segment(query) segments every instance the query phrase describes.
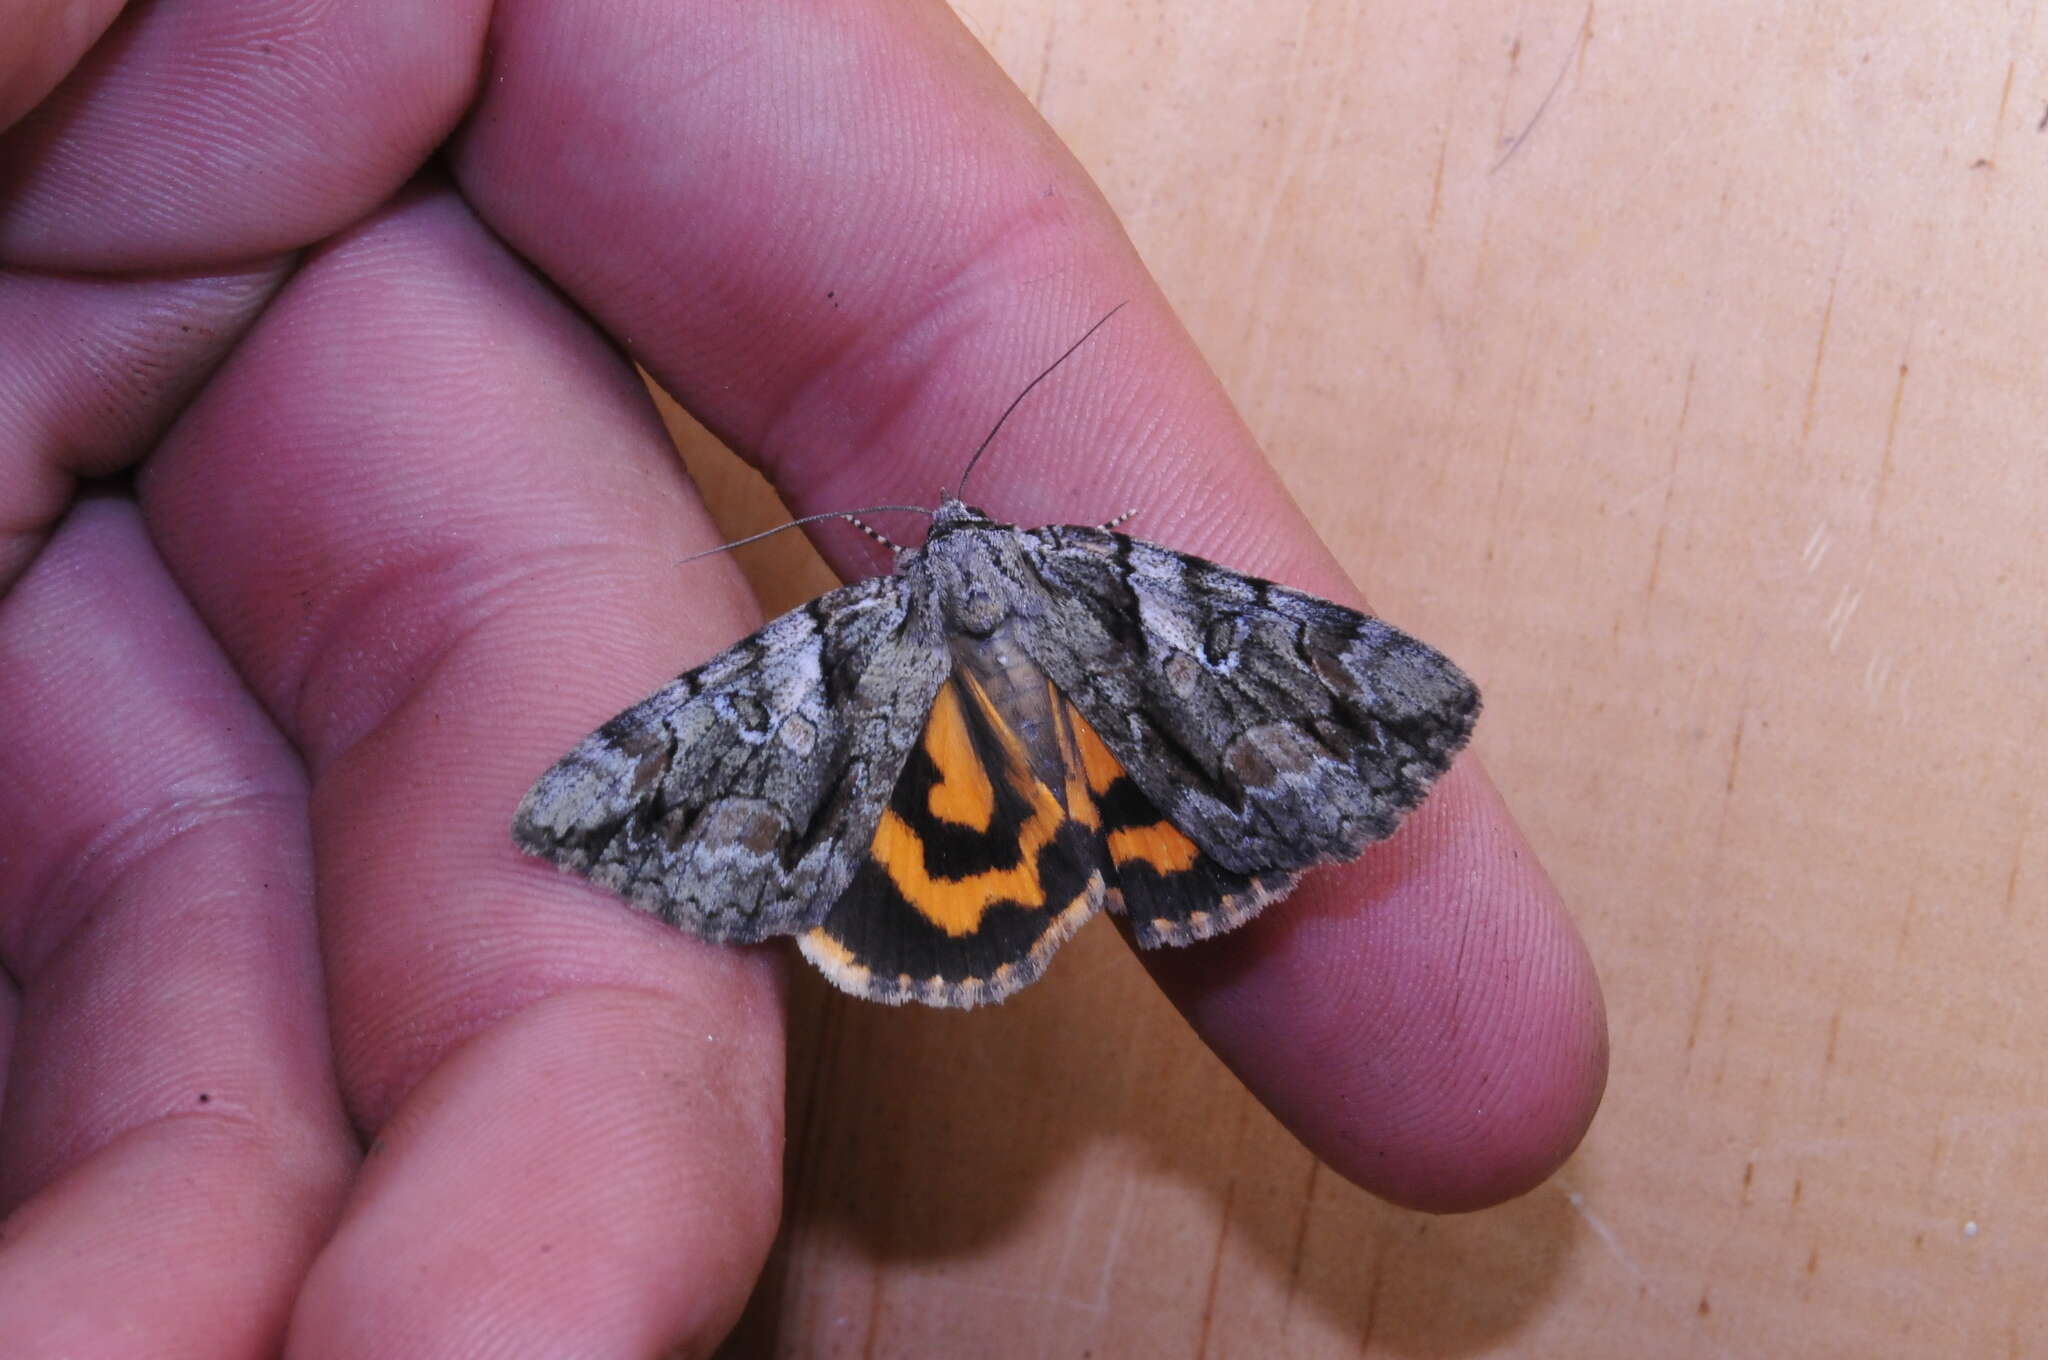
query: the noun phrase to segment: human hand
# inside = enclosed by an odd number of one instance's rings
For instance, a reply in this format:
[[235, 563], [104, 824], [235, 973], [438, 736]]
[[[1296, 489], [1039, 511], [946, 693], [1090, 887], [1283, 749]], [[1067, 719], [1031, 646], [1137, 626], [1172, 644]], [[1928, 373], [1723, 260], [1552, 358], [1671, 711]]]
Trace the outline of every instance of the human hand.
[[[531, 779], [586, 729], [755, 622], [729, 562], [674, 563], [716, 541], [636, 380], [593, 321], [778, 484], [799, 512], [931, 496], [1015, 389], [1113, 301], [1132, 305], [1014, 417], [976, 478], [977, 501], [1017, 522], [1090, 521], [1139, 505], [1145, 536], [1341, 599], [1351, 592], [1283, 494], [1082, 172], [941, 5], [761, 6], [647, 12], [545, 4], [350, 7], [264, 26], [234, 5], [138, 7], [71, 68], [86, 38], [49, 28], [16, 45], [0, 115], [37, 107], [0, 142], [0, 420], [8, 431], [0, 618], [0, 803], [10, 828], [0, 888], [0, 958], [18, 989], [0, 1147], [0, 1354], [270, 1354], [288, 1329], [293, 1355], [646, 1353], [707, 1348], [736, 1316], [774, 1231], [781, 1150], [782, 950], [722, 950], [670, 932], [511, 850], [509, 813]], [[1404, 1204], [1470, 1208], [1532, 1185], [1574, 1146], [1599, 1095], [1605, 1042], [1591, 969], [1539, 870], [1468, 757], [1397, 837], [1223, 940], [1145, 960], [1204, 1036], [1307, 1144], [1341, 1173]], [[76, 499], [71, 479], [133, 469], [135, 491]], [[877, 569], [862, 540], [822, 535], [842, 569]], [[447, 181], [414, 170], [450, 134]], [[360, 1167], [350, 1124], [376, 1141]]]

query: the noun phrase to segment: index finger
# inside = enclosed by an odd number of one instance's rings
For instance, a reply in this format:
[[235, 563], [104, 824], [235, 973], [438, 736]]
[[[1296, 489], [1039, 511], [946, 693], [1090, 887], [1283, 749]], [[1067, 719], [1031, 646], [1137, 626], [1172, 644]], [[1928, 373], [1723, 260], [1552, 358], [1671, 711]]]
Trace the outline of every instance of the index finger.
[[[976, 481], [977, 500], [1016, 522], [1099, 521], [1127, 505], [1141, 506], [1148, 537], [1342, 600], [1356, 595], [1286, 496], [1084, 173], [942, 5], [866, 2], [822, 8], [781, 2], [643, 14], [629, 31], [590, 11], [527, 4], [501, 9], [494, 79], [458, 154], [461, 181], [496, 227], [575, 295], [708, 426], [769, 473], [800, 512], [929, 495], [953, 480], [990, 414], [1111, 303], [1130, 299], [1128, 311], [1017, 415]], [[1399, 835], [1358, 863], [1312, 876], [1289, 901], [1225, 940], [1147, 958], [1183, 1010], [1254, 1091], [1333, 1167], [1390, 1199], [1437, 1208], [1469, 1207], [1528, 1188], [1577, 1144], [1604, 1082], [1604, 1027], [1593, 973], [1552, 888], [1469, 757]], [[854, 539], [820, 535], [842, 571], [873, 572], [877, 554]], [[599, 108], [607, 155], [585, 155]]]

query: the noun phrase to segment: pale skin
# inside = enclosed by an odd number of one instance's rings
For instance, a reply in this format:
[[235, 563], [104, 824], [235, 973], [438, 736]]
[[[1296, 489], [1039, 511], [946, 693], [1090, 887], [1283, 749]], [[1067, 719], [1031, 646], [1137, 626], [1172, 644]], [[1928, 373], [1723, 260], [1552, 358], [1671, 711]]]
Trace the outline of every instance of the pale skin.
[[[1016, 387], [1117, 301], [1127, 309], [1011, 419], [971, 499], [1021, 523], [1100, 519], [1138, 504], [1146, 536], [1355, 604], [1076, 163], [941, 5], [353, 5], [263, 20], [239, 6], [165, 0], [102, 35], [116, 7], [5, 2], [0, 64], [0, 449], [0, 956], [7, 1081], [0, 1135], [0, 1354], [357, 1356], [502, 1353], [632, 1355], [707, 1349], [737, 1316], [775, 1231], [780, 1183], [785, 950], [713, 948], [668, 931], [512, 850], [506, 826], [524, 787], [586, 729], [759, 622], [728, 560], [674, 564], [717, 541], [620, 346], [807, 511], [932, 497]], [[1488, 1205], [1535, 1185], [1577, 1145], [1605, 1080], [1605, 1027], [1591, 966], [1548, 881], [1469, 755], [1397, 838], [1226, 940], [1145, 960], [1206, 1042], [1332, 1168], [1395, 1202], [1444, 1211]], [[843, 571], [874, 571], [879, 553], [849, 530], [820, 537]]]

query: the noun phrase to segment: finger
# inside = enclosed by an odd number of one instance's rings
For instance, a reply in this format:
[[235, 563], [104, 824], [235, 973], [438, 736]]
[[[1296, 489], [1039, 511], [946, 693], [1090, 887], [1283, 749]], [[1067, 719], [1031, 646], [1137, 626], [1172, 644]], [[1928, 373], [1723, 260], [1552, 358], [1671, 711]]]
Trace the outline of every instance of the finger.
[[224, 274], [109, 280], [0, 271], [0, 593], [18, 576], [71, 500], [78, 478], [111, 476], [139, 458], [254, 317], [285, 273], [281, 262], [271, 262]]
[[9, 752], [0, 803], [11, 846], [0, 888], [0, 961], [22, 990], [0, 1138], [0, 1203], [13, 1211], [0, 1231], [0, 1355], [257, 1356], [275, 1354], [296, 1287], [331, 1219], [356, 1157], [326, 1062], [301, 775], [295, 760], [166, 578], [129, 503], [97, 499], [80, 504], [57, 539], [0, 607], [0, 747]]
[[[942, 6], [868, 2], [825, 10], [788, 2], [646, 15], [628, 29], [589, 9], [516, 3], [500, 8], [493, 81], [458, 150], [459, 177], [497, 229], [565, 286], [717, 432], [764, 466], [803, 511], [929, 494], [953, 481], [993, 413], [1112, 303], [1131, 305], [1015, 416], [974, 487], [975, 499], [1018, 521], [1097, 520], [1136, 504], [1147, 535], [1318, 592], [1356, 597], [1288, 500], [1085, 176]], [[1408, 840], [1311, 879], [1289, 904], [1228, 941], [1152, 961], [1203, 1032], [1254, 1090], [1332, 1165], [1387, 1197], [1442, 1208], [1471, 1206], [1526, 1188], [1574, 1147], [1599, 1097], [1605, 1039], [1593, 974], [1550, 886], [1469, 760]], [[830, 532], [819, 535], [841, 567], [873, 571], [877, 554]], [[573, 154], [595, 131], [584, 111], [603, 107], [608, 156]], [[1242, 969], [1228, 989], [1201, 961], [1214, 954]], [[1310, 943], [1347, 961], [1336, 976]]]
[[0, 31], [9, 34], [9, 43], [0, 49], [0, 130], [11, 124], [50, 91], [120, 12], [120, 0], [91, 0], [90, 4], [69, 0], [0, 0]]
[[[475, 1355], [511, 1335], [539, 1354], [652, 1353], [675, 1340], [703, 1346], [735, 1317], [773, 1233], [780, 1184], [781, 1006], [773, 956], [692, 942], [512, 850], [510, 816], [525, 787], [578, 736], [749, 621], [731, 569], [678, 574], [672, 564], [710, 538], [640, 382], [626, 365], [446, 195], [424, 194], [347, 235], [299, 273], [152, 462], [142, 490], [153, 529], [228, 651], [309, 759], [337, 1064], [354, 1117], [377, 1134], [378, 1153], [338, 1232], [310, 1278], [294, 1324], [295, 1355]], [[590, 542], [645, 543], [648, 556], [591, 570]]]
[[0, 262], [51, 270], [130, 271], [220, 267], [300, 248], [359, 218], [401, 185], [446, 134], [469, 99], [481, 58], [486, 2], [249, 5], [236, 0], [181, 0], [130, 6], [49, 96], [0, 140]]

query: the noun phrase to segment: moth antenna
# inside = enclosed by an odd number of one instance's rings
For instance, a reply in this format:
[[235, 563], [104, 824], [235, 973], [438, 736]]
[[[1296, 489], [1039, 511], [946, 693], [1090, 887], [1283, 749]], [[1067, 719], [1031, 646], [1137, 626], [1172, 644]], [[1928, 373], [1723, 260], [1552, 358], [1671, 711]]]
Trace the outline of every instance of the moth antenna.
[[1113, 531], [1133, 518], [1139, 511], [1134, 507], [1126, 510], [1098, 527], [1105, 531]]
[[859, 520], [858, 515], [895, 511], [920, 514], [930, 518], [935, 514], [930, 508], [908, 505], [878, 505], [855, 512], [841, 511], [823, 512], [798, 518], [755, 534], [689, 555], [675, 563], [679, 566], [761, 540], [795, 527], [833, 518], [844, 519], [852, 522], [876, 539], [893, 548], [895, 545]]
[[1005, 409], [973, 454], [955, 486], [953, 496], [957, 499], [961, 497], [967, 480], [1005, 422], [1034, 388], [1042, 382], [1112, 318], [1127, 305], [1128, 301], [1119, 303], [1092, 325], [1087, 331], [1026, 385]]
[[900, 553], [904, 551], [903, 547], [869, 525], [856, 515], [850, 513], [843, 516], [851, 523], [872, 539], [894, 553]]

